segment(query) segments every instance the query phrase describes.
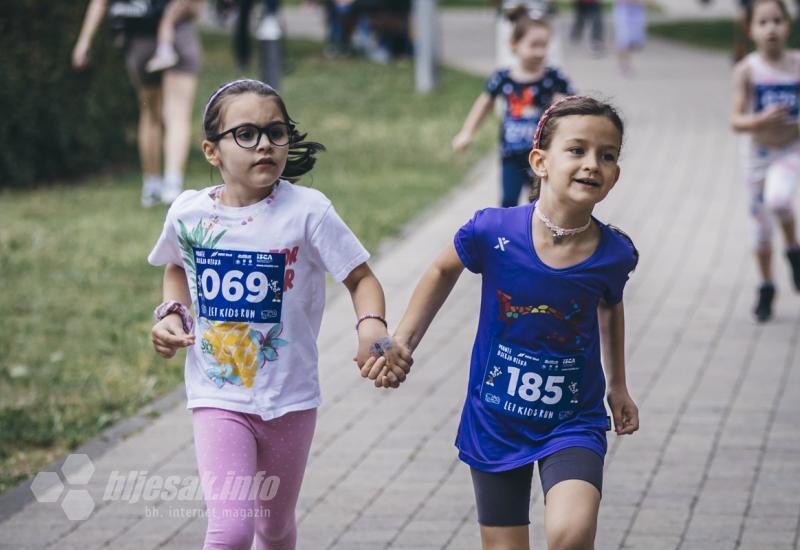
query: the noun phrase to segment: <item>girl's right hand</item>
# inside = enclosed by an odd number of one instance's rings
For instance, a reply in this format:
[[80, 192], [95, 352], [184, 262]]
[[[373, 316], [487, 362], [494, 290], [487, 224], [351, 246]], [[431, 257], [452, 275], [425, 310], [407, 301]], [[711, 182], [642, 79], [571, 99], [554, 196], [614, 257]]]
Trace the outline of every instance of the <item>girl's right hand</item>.
[[188, 347], [194, 344], [195, 340], [195, 336], [184, 332], [183, 325], [180, 315], [176, 313], [171, 313], [154, 325], [151, 331], [151, 338], [154, 349], [160, 356], [167, 359], [172, 358], [176, 353], [179, 348]]

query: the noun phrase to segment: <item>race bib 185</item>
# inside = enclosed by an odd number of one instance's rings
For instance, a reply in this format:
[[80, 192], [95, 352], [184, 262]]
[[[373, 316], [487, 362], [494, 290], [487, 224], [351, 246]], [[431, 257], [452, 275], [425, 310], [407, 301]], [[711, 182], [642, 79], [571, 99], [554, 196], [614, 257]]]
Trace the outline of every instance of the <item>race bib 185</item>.
[[585, 359], [581, 356], [553, 357], [533, 352], [525, 348], [493, 339], [480, 393], [481, 399], [486, 406], [509, 416], [534, 423], [545, 423], [550, 427], [575, 416], [580, 404], [580, 387]]
[[195, 247], [194, 249], [199, 316], [214, 321], [250, 322], [255, 323], [280, 323], [286, 258], [286, 254], [261, 252], [212, 249]]

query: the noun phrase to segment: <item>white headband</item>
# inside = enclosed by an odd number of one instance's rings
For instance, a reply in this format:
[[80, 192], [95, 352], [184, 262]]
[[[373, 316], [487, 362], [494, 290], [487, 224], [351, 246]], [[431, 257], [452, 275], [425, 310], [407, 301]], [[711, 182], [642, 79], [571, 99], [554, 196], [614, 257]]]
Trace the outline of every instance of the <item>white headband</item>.
[[202, 120], [205, 125], [206, 117], [210, 106], [219, 95], [220, 94], [227, 89], [235, 85], [243, 83], [250, 82], [256, 83], [269, 89], [275, 91], [272, 87], [265, 83], [261, 81], [252, 79], [239, 79], [227, 83], [218, 88], [212, 95], [209, 99], [205, 107]]

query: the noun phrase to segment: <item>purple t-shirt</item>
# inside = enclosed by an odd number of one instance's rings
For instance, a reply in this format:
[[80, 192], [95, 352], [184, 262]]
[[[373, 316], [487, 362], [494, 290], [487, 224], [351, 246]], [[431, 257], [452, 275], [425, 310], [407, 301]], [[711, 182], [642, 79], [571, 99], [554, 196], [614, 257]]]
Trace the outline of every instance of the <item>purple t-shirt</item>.
[[509, 470], [532, 462], [561, 449], [572, 446], [586, 447], [604, 457], [606, 450], [605, 380], [601, 363], [597, 308], [601, 300], [610, 305], [620, 302], [628, 276], [637, 264], [638, 254], [630, 239], [618, 230], [595, 220], [601, 230], [601, 237], [595, 253], [581, 263], [562, 269], [549, 268], [537, 257], [532, 240], [532, 219], [534, 203], [512, 208], [488, 208], [477, 212], [456, 234], [454, 244], [461, 261], [471, 272], [482, 274], [482, 296], [479, 324], [472, 353], [468, 390], [456, 441], [460, 459], [476, 469], [490, 472]]

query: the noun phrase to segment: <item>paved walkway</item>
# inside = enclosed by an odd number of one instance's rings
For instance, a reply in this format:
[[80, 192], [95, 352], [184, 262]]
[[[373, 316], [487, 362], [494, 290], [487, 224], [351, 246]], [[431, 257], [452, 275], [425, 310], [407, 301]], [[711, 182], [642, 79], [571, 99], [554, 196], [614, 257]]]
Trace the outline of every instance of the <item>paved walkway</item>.
[[[642, 431], [620, 440], [611, 434], [597, 544], [597, 549], [797, 549], [800, 512], [800, 366], [800, 296], [791, 292], [784, 264], [777, 267], [779, 293], [775, 321], [760, 327], [749, 319], [755, 279], [750, 253], [745, 199], [736, 164], [736, 142], [727, 128], [729, 65], [725, 58], [653, 42], [639, 58], [636, 78], [620, 79], [611, 59], [592, 60], [579, 50], [565, 50], [566, 67], [580, 89], [608, 96], [623, 110], [627, 123], [622, 180], [598, 210], [598, 216], [623, 228], [634, 238], [643, 258], [626, 292], [629, 385], [641, 409]], [[349, 362], [353, 344], [351, 307], [343, 288], [334, 288], [319, 340], [324, 401], [299, 506], [300, 549], [471, 549], [480, 548], [468, 468], [458, 461], [452, 444], [465, 391], [467, 365], [478, 309], [479, 279], [465, 273], [419, 350], [412, 378], [397, 392], [378, 392], [359, 378]], [[139, 471], [182, 478], [196, 474], [189, 414], [180, 405], [98, 457], [89, 483], [70, 486], [88, 490], [97, 506], [86, 522], [69, 521], [57, 504], [32, 503], [0, 525], [0, 548], [116, 549], [199, 548], [204, 534], [203, 502], [103, 500], [104, 489], [113, 471]], [[487, 157], [450, 198], [427, 214], [412, 233], [385, 247], [374, 265], [389, 297], [389, 317], [396, 322], [422, 269], [475, 209], [495, 203], [497, 191], [496, 161]], [[447, 17], [443, 21], [448, 59], [484, 72], [492, 66], [480, 42], [492, 43], [490, 13], [462, 17], [484, 32], [466, 31]], [[542, 493], [536, 485], [532, 511], [534, 548], [542, 549]]]

